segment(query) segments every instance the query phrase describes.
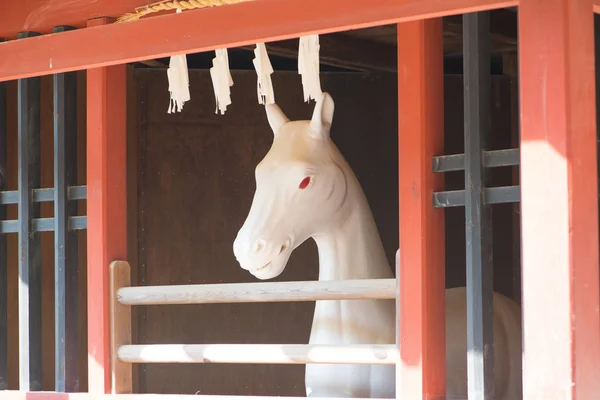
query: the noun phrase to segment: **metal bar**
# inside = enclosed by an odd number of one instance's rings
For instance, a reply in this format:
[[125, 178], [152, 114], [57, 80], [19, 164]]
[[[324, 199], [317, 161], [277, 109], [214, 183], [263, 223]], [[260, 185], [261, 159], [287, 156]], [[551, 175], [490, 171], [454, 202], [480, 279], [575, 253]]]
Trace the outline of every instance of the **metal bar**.
[[[79, 391], [78, 364], [78, 256], [78, 240], [76, 231], [69, 229], [69, 216], [77, 216], [77, 202], [68, 200], [68, 187], [76, 185], [77, 181], [77, 77], [76, 72], [54, 74], [54, 182], [55, 276], [55, 391], [60, 392], [74, 392]], [[63, 32], [75, 28], [64, 26], [54, 28], [55, 33]]]
[[[515, 166], [519, 165], [520, 152], [519, 149], [506, 149], [502, 150], [483, 151], [483, 167], [496, 167]], [[434, 157], [432, 163], [432, 170], [435, 173], [465, 170], [464, 161], [465, 157], [464, 154], [457, 154], [455, 155], [447, 155]]]
[[[6, 235], [0, 234], [0, 390], [8, 390], [8, 329], [7, 310], [8, 306], [7, 261], [7, 240]], [[0, 83], [0, 191], [6, 190], [7, 170], [7, 138], [6, 83]], [[0, 221], [6, 220], [7, 216], [6, 207], [0, 204]], [[0, 42], [5, 41], [0, 38]]]
[[[54, 231], [55, 223], [54, 218], [40, 218], [32, 220], [32, 232], [47, 232]], [[69, 219], [69, 230], [87, 230], [87, 216], [71, 216]], [[7, 221], [0, 221], [0, 234], [14, 233], [18, 233], [20, 224], [18, 220], [9, 220]]]
[[[44, 188], [40, 189], [33, 189], [33, 202], [50, 202], [54, 201], [54, 188]], [[68, 200], [87, 200], [87, 186], [70, 186], [68, 189]], [[0, 191], [0, 205], [14, 204], [18, 204], [18, 191]]]
[[[505, 187], [496, 187], [484, 189], [484, 197], [486, 205], [507, 203], [516, 203], [520, 201], [520, 186], [507, 186]], [[435, 208], [441, 208], [465, 206], [465, 190], [454, 190], [456, 191], [435, 192], [433, 195], [433, 203]]]
[[[40, 216], [40, 204], [32, 202], [32, 189], [39, 188], [41, 183], [40, 156], [40, 78], [28, 78], [18, 80], [18, 172], [19, 194], [18, 212], [19, 234], [19, 359], [19, 389], [36, 391], [41, 390], [42, 340], [41, 311], [41, 244], [40, 235], [32, 230], [32, 220]], [[32, 32], [23, 32], [18, 35], [19, 40], [40, 35]]]
[[463, 14], [464, 91], [465, 195], [466, 238], [467, 334], [467, 355], [468, 399], [473, 400], [492, 400], [494, 396], [494, 383], [493, 308], [493, 274], [492, 219], [491, 208], [485, 204], [484, 189], [486, 185], [486, 172], [483, 166], [483, 152], [491, 132], [491, 100], [489, 11]]

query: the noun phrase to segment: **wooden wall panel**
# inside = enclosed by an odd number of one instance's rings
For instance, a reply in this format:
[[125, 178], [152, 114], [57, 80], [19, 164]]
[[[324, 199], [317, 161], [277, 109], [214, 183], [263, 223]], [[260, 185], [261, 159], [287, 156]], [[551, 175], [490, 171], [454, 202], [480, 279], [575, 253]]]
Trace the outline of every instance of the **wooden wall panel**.
[[[256, 101], [256, 74], [252, 71], [233, 71], [232, 103], [225, 116], [215, 115], [214, 98], [207, 71], [190, 71], [191, 100], [180, 114], [167, 114], [168, 96], [165, 70], [137, 70], [138, 98], [138, 184], [139, 208], [138, 221], [139, 285], [238, 282], [257, 282], [254, 278], [238, 267], [232, 252], [232, 243], [247, 214], [254, 191], [254, 168], [268, 150], [272, 139], [263, 108]], [[395, 74], [368, 75], [332, 73], [322, 75], [323, 89], [331, 93], [336, 103], [332, 137], [358, 176], [373, 210], [391, 266], [398, 245], [397, 156], [397, 89]], [[315, 303], [280, 303], [276, 304], [239, 304], [139, 307], [137, 343], [307, 343]], [[136, 391], [154, 393], [279, 395], [304, 396], [303, 366], [150, 364], [140, 366]], [[447, 286], [464, 285], [464, 210], [447, 210]], [[447, 152], [462, 152], [462, 76], [447, 76], [445, 84]], [[302, 102], [300, 79], [295, 72], [273, 74], [276, 100], [291, 119], [310, 118], [313, 106]], [[497, 288], [504, 293], [511, 294], [510, 268], [501, 265], [511, 262], [510, 243], [510, 207], [503, 211], [499, 208], [493, 215], [496, 224]], [[310, 240], [294, 252], [285, 271], [277, 280], [304, 280], [317, 278], [317, 247]], [[509, 85], [505, 78], [493, 77], [493, 121], [495, 135], [510, 139], [508, 112]], [[447, 179], [447, 186], [461, 186], [461, 174]], [[494, 175], [496, 183], [503, 182], [503, 177]], [[501, 138], [493, 146], [504, 147]]]

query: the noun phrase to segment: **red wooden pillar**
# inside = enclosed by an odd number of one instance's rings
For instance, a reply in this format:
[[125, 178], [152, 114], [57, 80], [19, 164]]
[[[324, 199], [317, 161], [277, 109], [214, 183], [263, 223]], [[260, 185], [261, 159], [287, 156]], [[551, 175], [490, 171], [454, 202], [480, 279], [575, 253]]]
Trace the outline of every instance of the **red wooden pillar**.
[[397, 398], [419, 400], [442, 398], [445, 393], [445, 254], [443, 210], [433, 208], [432, 192], [443, 190], [443, 174], [432, 174], [432, 157], [442, 155], [444, 150], [443, 45], [442, 20], [438, 18], [404, 23], [398, 25], [399, 176], [400, 250], [399, 287], [399, 341], [401, 361], [397, 369]]
[[542, 399], [600, 399], [600, 342], [598, 254], [598, 234], [594, 52], [592, 0], [521, 0], [519, 6], [520, 82], [522, 134], [521, 139], [521, 200], [523, 272], [524, 386], [525, 400]]
[[[87, 203], [88, 225], [87, 235], [88, 251], [88, 349], [89, 391], [95, 393], [110, 393], [109, 314], [109, 265], [114, 260], [127, 260], [126, 183], [126, 64], [104, 68], [87, 69], [87, 178], [88, 196]], [[109, 21], [105, 18], [89, 20], [88, 26], [102, 25]]]

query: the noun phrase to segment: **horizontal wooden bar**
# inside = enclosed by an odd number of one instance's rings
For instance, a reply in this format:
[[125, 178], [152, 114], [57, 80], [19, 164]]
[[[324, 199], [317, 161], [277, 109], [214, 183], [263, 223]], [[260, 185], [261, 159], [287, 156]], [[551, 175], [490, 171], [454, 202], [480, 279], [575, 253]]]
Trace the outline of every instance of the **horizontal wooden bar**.
[[[484, 189], [484, 196], [487, 205], [488, 204], [515, 203], [520, 201], [520, 186], [507, 186], [505, 187], [496, 187]], [[433, 194], [433, 199], [434, 207], [439, 208], [456, 207], [465, 205], [465, 190], [456, 190], [454, 191], [437, 192]]]
[[133, 345], [121, 346], [118, 351], [118, 356], [122, 361], [132, 363], [233, 363], [254, 364], [395, 364], [398, 360], [398, 351], [395, 345], [317, 345], [283, 344], [206, 344], [200, 345], [168, 344], [162, 345]]
[[252, 0], [242, 3], [146, 18], [134, 22], [103, 25], [20, 40], [0, 43], [0, 81], [134, 62], [170, 56], [174, 54], [203, 52], [223, 47], [228, 48], [251, 45], [261, 42], [289, 39], [309, 34], [321, 34], [455, 14], [508, 7], [517, 5], [518, 0], [450, 0], [442, 1], [402, 0], [373, 0], [366, 2], [339, 0]]
[[464, 154], [456, 154], [452, 155], [448, 155], [433, 157], [432, 162], [432, 172], [436, 173], [445, 172], [456, 171], [460, 171], [465, 169], [464, 164]]
[[520, 161], [520, 151], [517, 147], [517, 149], [508, 149], [488, 151], [483, 151], [483, 163], [484, 167], [492, 168], [496, 167], [515, 166], [519, 165]]
[[[68, 393], [46, 392], [40, 391], [34, 392], [16, 391], [10, 390], [8, 391], [0, 391], [0, 398], [3, 400], [174, 400], [272, 400], [306, 400], [306, 397], [278, 396], [262, 396], [208, 395], [157, 394], [115, 394], [93, 393]], [[379, 398], [345, 398], [341, 397], [336, 400], [390, 400]], [[324, 397], [311, 397], [311, 400], [330, 400], [330, 398]]]
[[[54, 201], [54, 188], [33, 189], [33, 202], [50, 202]], [[68, 200], [83, 200], [87, 199], [87, 186], [73, 186], [68, 188]], [[2, 191], [0, 194], [0, 204], [4, 205], [9, 204], [18, 204], [18, 191]]]
[[[495, 167], [514, 166], [519, 165], [519, 161], [520, 153], [519, 149], [507, 149], [503, 150], [483, 151], [483, 165], [488, 168]], [[465, 168], [465, 158], [464, 154], [457, 154], [453, 155], [438, 156], [433, 158], [432, 163], [432, 169], [434, 173], [464, 170]]]
[[[39, 218], [33, 220], [33, 231], [35, 232], [54, 231], [55, 225], [54, 218], [50, 217], [51, 218]], [[87, 216], [75, 216], [73, 217], [69, 217], [69, 230], [82, 230], [87, 229]], [[17, 233], [19, 229], [19, 225], [18, 220], [9, 220], [5, 221], [0, 221], [0, 234], [13, 233]]]
[[396, 279], [357, 279], [355, 280], [331, 281], [259, 282], [251, 283], [207, 284], [195, 285], [176, 285], [127, 287], [119, 289], [117, 293], [117, 299], [121, 304], [132, 305], [200, 304], [258, 302], [281, 302], [327, 300], [378, 299], [396, 299]]

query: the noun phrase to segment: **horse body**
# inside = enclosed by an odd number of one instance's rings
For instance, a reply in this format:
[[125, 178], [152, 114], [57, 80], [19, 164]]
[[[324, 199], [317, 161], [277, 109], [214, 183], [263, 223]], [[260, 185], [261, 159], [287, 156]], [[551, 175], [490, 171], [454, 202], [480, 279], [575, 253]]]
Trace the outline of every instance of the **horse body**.
[[[247, 218], [234, 243], [234, 252], [240, 266], [261, 280], [274, 278], [283, 272], [293, 250], [310, 237], [316, 241], [319, 254], [319, 280], [377, 279], [393, 277], [372, 213], [357, 178], [329, 136], [334, 107], [331, 97], [325, 94], [317, 103], [311, 121], [290, 121], [276, 105], [266, 105], [267, 116], [274, 135], [273, 146], [256, 169], [257, 189]], [[396, 310], [394, 300], [316, 301], [309, 344], [394, 344], [396, 340]], [[346, 365], [306, 364], [306, 392], [309, 397], [352, 397], [395, 398], [395, 365]], [[494, 327], [496, 400], [521, 400], [521, 344], [520, 311], [515, 302], [495, 292], [494, 297]], [[447, 395], [467, 399], [466, 291], [464, 287], [446, 290], [446, 323]]]

